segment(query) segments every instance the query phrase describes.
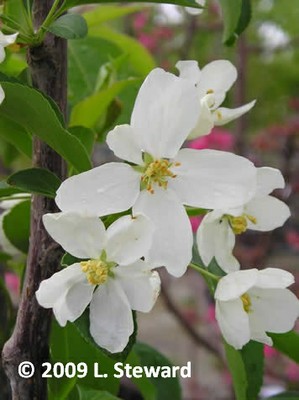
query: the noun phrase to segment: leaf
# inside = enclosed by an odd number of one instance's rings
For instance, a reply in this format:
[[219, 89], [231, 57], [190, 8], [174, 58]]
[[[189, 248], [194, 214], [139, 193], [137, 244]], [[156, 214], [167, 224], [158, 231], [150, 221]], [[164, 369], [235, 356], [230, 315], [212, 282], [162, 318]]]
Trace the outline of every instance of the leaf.
[[299, 392], [285, 392], [274, 396], [268, 397], [261, 400], [264, 400], [298, 400], [299, 398]]
[[111, 5], [102, 5], [89, 12], [84, 13], [84, 17], [89, 27], [96, 25], [115, 19], [134, 13], [143, 9], [142, 5], [124, 6], [120, 6], [122, 7]]
[[73, 135], [79, 140], [86, 150], [88, 155], [91, 156], [92, 153], [95, 140], [95, 133], [93, 130], [83, 126], [73, 126], [68, 129], [69, 132]]
[[87, 170], [91, 168], [91, 164], [86, 151], [78, 139], [65, 130], [48, 100], [43, 96], [41, 92], [27, 86], [17, 83], [7, 82], [3, 82], [2, 85], [6, 95], [5, 99], [0, 108], [0, 119], [3, 114], [7, 118], [16, 122], [33, 135], [35, 135], [45, 142], [55, 150], [79, 172]]
[[87, 24], [85, 20], [81, 15], [77, 14], [68, 14], [60, 17], [56, 20], [49, 26], [45, 29], [57, 36], [67, 39], [79, 39], [84, 37], [88, 34], [88, 29]]
[[0, 199], [4, 197], [9, 197], [14, 194], [21, 193], [22, 193], [22, 191], [16, 188], [13, 188], [5, 182], [3, 181], [1, 182], [0, 180]]
[[19, 0], [10, 0], [4, 2], [4, 11], [2, 16], [1, 14], [1, 19], [9, 26], [17, 32], [20, 25], [23, 31], [28, 34], [30, 34], [30, 27], [28, 22], [28, 18], [25, 7], [23, 1]]
[[66, 267], [78, 262], [82, 261], [82, 260], [75, 257], [68, 253], [65, 253], [61, 260], [61, 266]]
[[55, 198], [57, 190], [61, 184], [61, 180], [54, 174], [47, 169], [37, 168], [29, 168], [31, 169], [22, 170], [9, 176], [7, 180], [8, 184], [26, 192], [40, 194], [51, 198]]
[[156, 63], [151, 55], [138, 41], [127, 35], [118, 32], [105, 25], [97, 25], [89, 28], [89, 35], [97, 37], [104, 39], [116, 45], [123, 53], [128, 54], [128, 62], [133, 70], [140, 76], [145, 77], [152, 69], [156, 67]]
[[[188, 7], [199, 8], [203, 8], [194, 0], [148, 0], [148, 2], [153, 3], [162, 3], [179, 5]], [[86, 4], [90, 3], [90, 0], [66, 0], [64, 4], [63, 9], [66, 10], [72, 7], [79, 5]], [[99, 4], [119, 2], [119, 0], [94, 0], [91, 2]], [[127, 3], [133, 2], [134, 3], [145, 3], [145, 1], [143, 0], [128, 0]]]
[[247, 400], [246, 394], [248, 385], [247, 380], [245, 367], [243, 362], [241, 353], [233, 348], [233, 347], [226, 343], [225, 344], [225, 351], [229, 369], [232, 376], [233, 381], [233, 385], [236, 398], [236, 400]]
[[236, 28], [236, 33], [239, 35], [246, 29], [249, 24], [250, 21], [252, 16], [252, 11], [251, 0], [242, 0], [241, 12], [237, 27]]
[[84, 313], [73, 323], [76, 327], [86, 342], [106, 355], [112, 359], [119, 361], [124, 361], [127, 357], [131, 350], [136, 340], [137, 331], [137, 327], [136, 314], [133, 310], [132, 314], [134, 323], [134, 331], [130, 337], [127, 345], [124, 350], [120, 353], [111, 353], [105, 349], [101, 348], [94, 340], [91, 335], [89, 325], [90, 327], [89, 316], [89, 309], [86, 309]]
[[80, 400], [120, 400], [119, 398], [105, 391], [99, 391], [86, 388], [80, 385], [77, 385]]
[[267, 333], [267, 335], [271, 337], [273, 341], [273, 347], [290, 358], [291, 359], [298, 363], [299, 363], [299, 335], [296, 331], [292, 331], [285, 333], [281, 334], [271, 333]]
[[[165, 379], [165, 378], [158, 377], [156, 378], [148, 378], [156, 390], [156, 395], [155, 400], [163, 400], [167, 399], [176, 400], [182, 400], [181, 390], [178, 378], [174, 377], [169, 378]], [[140, 362], [139, 365], [143, 366], [147, 366], [160, 367], [167, 366], [171, 367], [172, 365], [168, 359], [156, 350], [149, 346], [143, 343], [136, 343], [133, 348], [133, 352], [138, 356]], [[137, 379], [134, 383], [138, 384]]]
[[1, 115], [0, 120], [0, 136], [9, 143], [13, 145], [18, 150], [29, 158], [33, 157], [32, 156], [32, 138], [24, 128], [13, 120], [9, 119], [5, 115]]
[[90, 96], [83, 100], [79, 103], [73, 108], [70, 120], [70, 125], [82, 125], [89, 128], [95, 128], [97, 123], [106, 110], [109, 105], [118, 94], [125, 88], [129, 85], [136, 82], [135, 78], [123, 81], [117, 82], [107, 89], [99, 92]]
[[24, 253], [28, 252], [29, 243], [30, 227], [30, 200], [26, 200], [19, 203], [12, 208], [9, 213], [6, 214], [3, 219], [3, 229], [5, 234], [7, 238], [16, 248]]

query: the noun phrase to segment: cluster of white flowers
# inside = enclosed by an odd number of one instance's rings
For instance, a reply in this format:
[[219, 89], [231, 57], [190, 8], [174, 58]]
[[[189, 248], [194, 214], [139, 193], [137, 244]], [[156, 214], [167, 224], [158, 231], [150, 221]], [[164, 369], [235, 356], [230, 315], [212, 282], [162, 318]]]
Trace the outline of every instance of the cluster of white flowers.
[[[18, 33], [16, 33], [9, 35], [7, 35], [3, 34], [0, 30], [0, 63], [2, 63], [4, 61], [5, 57], [5, 47], [6, 47], [14, 43], [15, 43]], [[5, 94], [0, 84], [0, 104], [2, 103], [5, 97]]]
[[[206, 209], [206, 214], [197, 234], [198, 249], [206, 267], [214, 257], [227, 275], [219, 280], [215, 295], [218, 321], [226, 341], [239, 349], [251, 339], [271, 344], [266, 332], [285, 332], [292, 328], [299, 312], [298, 300], [287, 288], [293, 281], [292, 274], [275, 269], [237, 271], [240, 265], [232, 254], [236, 235], [248, 229], [269, 230], [282, 225], [289, 216], [288, 206], [268, 194], [274, 189], [284, 187], [284, 181], [279, 171], [272, 168], [257, 168], [247, 159], [228, 152], [181, 148], [187, 138], [209, 134], [213, 126], [229, 122], [251, 109], [255, 102], [233, 109], [219, 107], [237, 76], [235, 67], [228, 61], [218, 59], [200, 70], [195, 61], [180, 61], [177, 65], [180, 77], [157, 68], [150, 73], [141, 87], [134, 106], [130, 124], [118, 126], [107, 135], [107, 144], [117, 157], [127, 162], [112, 162], [66, 179], [57, 191], [56, 202], [62, 212], [44, 215], [44, 224], [50, 235], [68, 252], [81, 260], [42, 282], [36, 297], [43, 307], [52, 308], [59, 323], [64, 326], [67, 321], [75, 321], [89, 305], [91, 335], [98, 344], [112, 352], [123, 351], [133, 331], [132, 310], [147, 312], [152, 308], [159, 292], [160, 280], [154, 268], [165, 266], [169, 273], [177, 277], [184, 274], [192, 258], [193, 234], [185, 206]], [[106, 230], [100, 216], [108, 226], [109, 216], [122, 212], [129, 213], [115, 220]]]

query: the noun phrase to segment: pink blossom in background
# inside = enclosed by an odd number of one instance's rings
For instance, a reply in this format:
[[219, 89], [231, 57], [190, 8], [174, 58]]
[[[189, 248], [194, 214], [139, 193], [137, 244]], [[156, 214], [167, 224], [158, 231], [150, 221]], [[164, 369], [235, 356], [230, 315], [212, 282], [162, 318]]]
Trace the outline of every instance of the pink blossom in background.
[[295, 250], [299, 250], [299, 233], [294, 230], [288, 230], [285, 235], [286, 240], [290, 247], [291, 247]]
[[286, 369], [286, 373], [288, 378], [291, 382], [298, 382], [299, 380], [299, 365], [295, 364], [294, 362], [290, 362]]
[[196, 232], [203, 218], [203, 216], [194, 216], [189, 218], [190, 220], [193, 232]]
[[158, 43], [157, 39], [150, 34], [140, 32], [137, 37], [138, 41], [146, 48], [150, 51], [154, 51]]
[[264, 348], [264, 356], [267, 358], [271, 358], [277, 356], [278, 354], [277, 350], [275, 348], [265, 345]]
[[215, 304], [209, 304], [207, 311], [204, 318], [206, 322], [211, 323], [215, 323], [216, 319], [215, 314]]
[[17, 296], [19, 295], [20, 289], [20, 281], [19, 277], [15, 274], [10, 272], [6, 272], [4, 277], [6, 286], [9, 291], [12, 295]]
[[142, 12], [137, 14], [136, 14], [133, 19], [133, 28], [137, 31], [139, 31], [143, 29], [148, 22], [149, 18], [148, 13]]
[[193, 140], [188, 143], [188, 147], [195, 149], [211, 149], [227, 151], [232, 151], [235, 143], [235, 139], [233, 135], [229, 131], [222, 129], [217, 128], [213, 128], [209, 135], [203, 136]]

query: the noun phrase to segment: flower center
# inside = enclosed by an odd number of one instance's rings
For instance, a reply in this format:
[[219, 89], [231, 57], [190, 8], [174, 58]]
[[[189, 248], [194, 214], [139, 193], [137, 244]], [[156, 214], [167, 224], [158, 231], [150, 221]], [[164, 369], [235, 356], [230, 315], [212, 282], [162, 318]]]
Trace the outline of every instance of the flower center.
[[243, 308], [246, 313], [249, 313], [251, 310], [251, 304], [252, 306], [250, 296], [246, 293], [242, 295], [241, 298], [243, 304]]
[[253, 222], [251, 223], [256, 224], [257, 222], [256, 218], [250, 215], [246, 214], [242, 214], [241, 216], [236, 217], [229, 215], [227, 215], [228, 220], [230, 225], [232, 229], [235, 234], [240, 234], [246, 231], [248, 226], [248, 221]]
[[80, 262], [82, 271], [86, 274], [87, 278], [88, 281], [93, 285], [99, 285], [104, 283], [108, 280], [109, 267], [107, 262], [100, 260], [90, 260], [86, 261]]
[[154, 193], [153, 185], [156, 184], [164, 189], [167, 189], [168, 183], [168, 178], [176, 178], [177, 175], [172, 172], [170, 168], [174, 166], [178, 166], [182, 164], [177, 162], [173, 163], [166, 159], [157, 159], [149, 162], [146, 166], [141, 177], [141, 181], [145, 187], [150, 193]]

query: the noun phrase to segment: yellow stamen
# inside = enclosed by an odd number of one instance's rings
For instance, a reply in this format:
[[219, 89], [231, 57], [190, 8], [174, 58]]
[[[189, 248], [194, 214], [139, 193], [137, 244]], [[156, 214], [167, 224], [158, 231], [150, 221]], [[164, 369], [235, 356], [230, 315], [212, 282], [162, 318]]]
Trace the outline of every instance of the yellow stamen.
[[246, 214], [242, 214], [241, 216], [236, 217], [229, 215], [227, 217], [229, 222], [232, 229], [235, 234], [240, 234], [246, 231], [248, 226], [248, 221], [249, 221], [254, 224], [258, 223], [257, 222], [257, 219], [254, 217], [250, 215]]
[[155, 184], [164, 189], [167, 189], [168, 183], [168, 178], [176, 178], [177, 175], [172, 172], [170, 168], [173, 166], [177, 166], [182, 165], [178, 162], [172, 163], [166, 159], [157, 159], [148, 163], [145, 169], [141, 178], [142, 183], [144, 183], [146, 189], [152, 194], [154, 193], [153, 185]]
[[243, 305], [244, 310], [247, 314], [248, 313], [251, 311], [251, 304], [252, 306], [250, 296], [246, 293], [242, 295], [241, 298]]
[[85, 273], [89, 282], [90, 283], [94, 285], [99, 285], [104, 283], [108, 280], [109, 267], [107, 262], [100, 260], [90, 260], [86, 261], [83, 261], [80, 263], [82, 271]]
[[212, 89], [208, 89], [206, 92], [206, 94], [213, 94], [214, 92], [214, 90]]

